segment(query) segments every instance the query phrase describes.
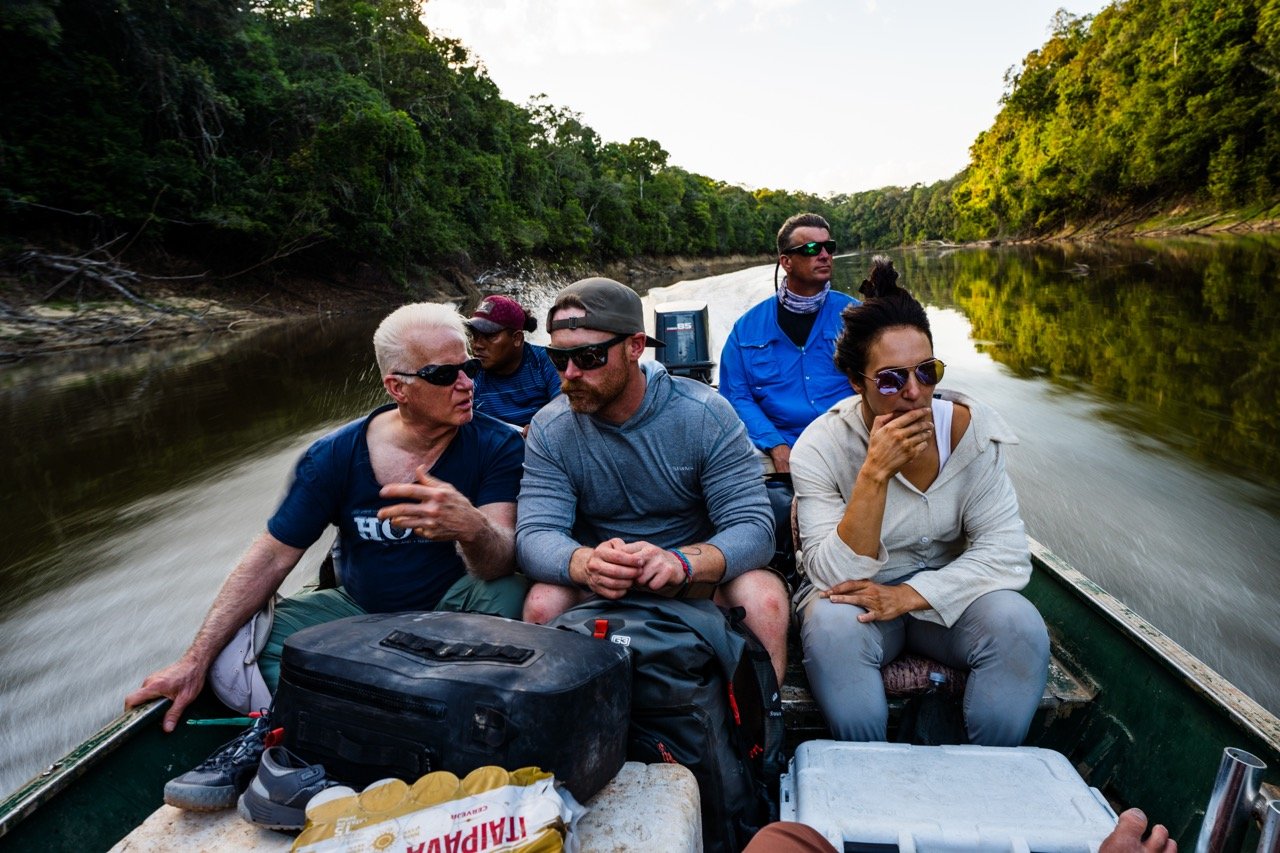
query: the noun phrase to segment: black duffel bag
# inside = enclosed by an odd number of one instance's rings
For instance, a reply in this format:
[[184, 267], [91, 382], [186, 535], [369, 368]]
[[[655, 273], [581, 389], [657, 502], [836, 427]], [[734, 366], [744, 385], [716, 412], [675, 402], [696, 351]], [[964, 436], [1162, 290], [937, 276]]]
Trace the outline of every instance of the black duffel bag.
[[647, 763], [664, 762], [683, 764], [692, 771], [699, 785], [704, 849], [710, 853], [725, 853], [742, 849], [758, 829], [778, 816], [778, 779], [783, 763], [783, 726], [780, 694], [768, 653], [741, 620], [741, 611], [724, 612], [710, 601], [675, 600], [634, 591], [619, 600], [592, 598], [569, 609], [551, 624], [626, 647], [632, 655], [633, 672], [631, 718], [628, 736], [628, 759]]
[[283, 649], [280, 681], [272, 713], [274, 725], [284, 727], [284, 745], [311, 763], [322, 763], [331, 777], [357, 788], [390, 775], [411, 782], [432, 771], [446, 770], [461, 776], [480, 766], [497, 765], [511, 770], [534, 765], [554, 774], [580, 802], [587, 800], [614, 777], [625, 760], [627, 724], [631, 698], [630, 663], [625, 648], [568, 632], [487, 615], [443, 612], [355, 616], [300, 630], [288, 638]]

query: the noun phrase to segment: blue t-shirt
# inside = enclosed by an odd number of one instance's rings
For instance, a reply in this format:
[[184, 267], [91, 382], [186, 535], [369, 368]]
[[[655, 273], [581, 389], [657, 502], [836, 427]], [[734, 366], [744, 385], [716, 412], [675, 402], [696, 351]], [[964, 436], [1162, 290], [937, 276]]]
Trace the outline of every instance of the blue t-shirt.
[[[272, 536], [290, 547], [305, 548], [316, 542], [330, 523], [340, 531], [334, 553], [337, 572], [345, 591], [365, 610], [372, 613], [433, 609], [450, 586], [464, 575], [465, 566], [452, 541], [435, 542], [376, 518], [379, 509], [402, 501], [379, 497], [380, 486], [372, 468], [366, 437], [371, 418], [394, 407], [390, 404], [315, 441], [298, 462], [291, 486], [266, 527]], [[433, 477], [450, 483], [475, 506], [516, 502], [523, 463], [524, 442], [516, 432], [499, 422], [477, 413], [470, 422], [462, 426], [429, 472]]]
[[535, 413], [561, 392], [560, 379], [542, 346], [525, 343], [520, 367], [512, 375], [501, 376], [482, 370], [475, 379], [474, 401], [477, 411], [511, 424], [522, 427], [528, 424]]

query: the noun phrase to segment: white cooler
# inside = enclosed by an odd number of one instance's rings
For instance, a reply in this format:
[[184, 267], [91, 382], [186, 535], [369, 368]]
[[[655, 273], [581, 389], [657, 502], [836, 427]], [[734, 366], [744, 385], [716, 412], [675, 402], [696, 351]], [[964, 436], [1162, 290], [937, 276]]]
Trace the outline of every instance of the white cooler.
[[1034, 747], [932, 746], [816, 740], [801, 743], [781, 780], [781, 818], [806, 824], [821, 832], [838, 850], [882, 850], [893, 845], [903, 853], [945, 851], [1036, 853], [1094, 853], [1116, 824], [1116, 816], [1098, 790], [1088, 786], [1061, 753]]

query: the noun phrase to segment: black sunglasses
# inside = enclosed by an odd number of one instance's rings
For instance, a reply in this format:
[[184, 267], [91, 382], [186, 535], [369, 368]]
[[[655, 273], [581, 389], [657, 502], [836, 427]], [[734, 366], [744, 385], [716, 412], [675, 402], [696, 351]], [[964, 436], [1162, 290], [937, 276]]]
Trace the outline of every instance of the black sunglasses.
[[800, 254], [804, 256], [811, 257], [819, 255], [824, 248], [829, 255], [834, 256], [837, 250], [837, 245], [835, 240], [828, 240], [826, 241], [812, 241], [787, 248], [782, 250], [782, 254]]
[[608, 364], [608, 351], [615, 345], [632, 337], [634, 333], [618, 335], [603, 342], [570, 348], [545, 347], [545, 351], [554, 368], [561, 373], [567, 370], [570, 361], [581, 370], [587, 371], [596, 369]]
[[481, 361], [475, 357], [461, 363], [455, 364], [429, 364], [412, 373], [397, 371], [391, 371], [395, 375], [420, 378], [430, 384], [438, 386], [449, 386], [456, 382], [459, 372], [465, 373], [470, 378], [474, 379], [478, 374], [481, 368]]
[[944, 376], [945, 364], [940, 360], [935, 358], [920, 363], [912, 367], [888, 368], [877, 372], [874, 376], [860, 375], [875, 382], [877, 389], [881, 395], [888, 396], [899, 393], [906, 386], [910, 374], [914, 372], [916, 379], [922, 385], [934, 387]]

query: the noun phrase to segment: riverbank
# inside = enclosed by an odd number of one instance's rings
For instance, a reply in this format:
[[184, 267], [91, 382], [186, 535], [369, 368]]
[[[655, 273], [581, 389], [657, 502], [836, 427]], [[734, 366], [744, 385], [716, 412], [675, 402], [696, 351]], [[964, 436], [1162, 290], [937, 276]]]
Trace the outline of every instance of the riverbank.
[[9, 362], [77, 349], [129, 345], [193, 335], [236, 331], [249, 326], [301, 317], [387, 310], [410, 301], [451, 301], [465, 309], [490, 292], [522, 292], [531, 286], [551, 289], [587, 275], [608, 275], [641, 291], [689, 277], [700, 277], [769, 261], [767, 256], [633, 258], [592, 267], [585, 264], [557, 265], [527, 260], [517, 265], [480, 270], [452, 267], [424, 273], [414, 282], [402, 286], [369, 269], [341, 272], [242, 275], [229, 280], [186, 271], [181, 264], [148, 265], [164, 273], [147, 273], [111, 260], [30, 249], [8, 261], [0, 278], [0, 362]]
[[[588, 275], [607, 275], [642, 291], [686, 278], [707, 276], [773, 260], [771, 255], [736, 255], [716, 258], [640, 257], [594, 265], [583, 262], [565, 265], [527, 259], [512, 265], [478, 270], [464, 261], [434, 270], [419, 270], [408, 284], [366, 265], [342, 269], [319, 262], [312, 268], [287, 271], [264, 269], [225, 278], [200, 270], [194, 262], [161, 253], [127, 264], [105, 255], [59, 253], [28, 246], [23, 251], [0, 261], [0, 364], [71, 350], [129, 345], [191, 335], [228, 332], [292, 318], [384, 311], [409, 301], [451, 301], [466, 309], [488, 293], [554, 290], [565, 283]], [[1191, 201], [1167, 201], [1069, 224], [1035, 237], [1010, 237], [970, 245], [989, 246], [1004, 243], [1090, 242], [1094, 240], [1274, 232], [1280, 229], [1280, 205], [1212, 212]]]
[[1104, 239], [1183, 236], [1200, 234], [1207, 235], [1261, 233], [1280, 230], [1280, 204], [1219, 211], [1206, 210], [1203, 205], [1190, 201], [1176, 201], [1125, 210], [1115, 215], [1098, 217], [1068, 224], [1057, 230], [1029, 241], [1015, 239], [1006, 242], [1088, 241]]

